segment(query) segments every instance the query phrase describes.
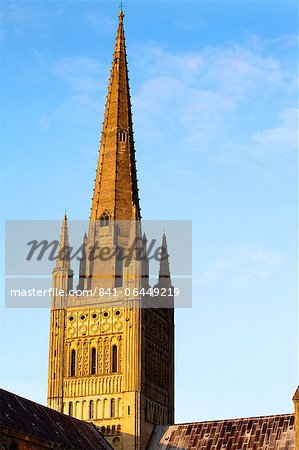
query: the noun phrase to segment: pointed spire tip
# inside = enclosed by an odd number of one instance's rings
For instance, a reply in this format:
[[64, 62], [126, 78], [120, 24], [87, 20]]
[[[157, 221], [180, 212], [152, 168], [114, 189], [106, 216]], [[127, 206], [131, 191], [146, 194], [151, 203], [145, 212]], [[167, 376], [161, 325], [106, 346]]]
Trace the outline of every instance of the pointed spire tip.
[[[133, 137], [133, 128], [130, 95], [125, 39], [123, 21], [124, 13], [122, 4], [118, 15], [119, 19], [119, 23], [116, 36], [110, 77], [106, 102], [98, 163], [94, 185], [90, 218], [92, 221], [99, 220], [103, 211], [107, 209], [110, 213], [112, 220], [139, 220], [141, 215], [139, 201], [135, 151]], [[107, 161], [106, 154], [109, 148], [113, 149], [114, 157], [116, 162], [115, 167], [120, 167], [118, 163], [120, 156], [117, 150], [119, 145], [124, 146], [126, 150], [124, 158], [121, 163], [122, 171], [121, 182], [115, 182], [118, 175], [113, 169], [113, 174], [110, 174]], [[130, 192], [130, 202], [129, 198], [124, 201], [122, 192]], [[115, 129], [117, 133], [109, 133], [108, 129]]]
[[120, 11], [118, 15], [119, 20], [121, 23], [124, 17], [123, 6], [123, 2], [121, 2], [120, 9]]

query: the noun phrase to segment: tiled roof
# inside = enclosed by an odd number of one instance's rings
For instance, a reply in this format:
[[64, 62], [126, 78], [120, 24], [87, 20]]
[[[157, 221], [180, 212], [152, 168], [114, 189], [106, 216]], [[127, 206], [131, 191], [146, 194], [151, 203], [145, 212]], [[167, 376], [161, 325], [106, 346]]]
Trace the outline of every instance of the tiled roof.
[[15, 430], [24, 434], [37, 437], [43, 440], [53, 442], [63, 449], [90, 450], [111, 450], [112, 448], [92, 423], [88, 423], [71, 417], [4, 390], [0, 389], [0, 419], [1, 427]]
[[148, 450], [211, 450], [295, 450], [294, 414], [292, 414], [224, 420], [183, 424], [168, 426], [155, 426], [150, 442], [148, 446]]

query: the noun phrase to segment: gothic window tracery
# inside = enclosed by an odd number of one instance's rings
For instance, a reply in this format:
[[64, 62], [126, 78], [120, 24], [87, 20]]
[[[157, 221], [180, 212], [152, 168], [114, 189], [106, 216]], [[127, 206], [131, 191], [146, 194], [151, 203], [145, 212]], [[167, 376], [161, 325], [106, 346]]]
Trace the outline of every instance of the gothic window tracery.
[[109, 226], [110, 217], [107, 211], [105, 211], [101, 214], [100, 219], [100, 227], [105, 227]]
[[127, 140], [127, 134], [125, 130], [122, 130], [117, 133], [117, 137], [119, 142], [126, 142]]

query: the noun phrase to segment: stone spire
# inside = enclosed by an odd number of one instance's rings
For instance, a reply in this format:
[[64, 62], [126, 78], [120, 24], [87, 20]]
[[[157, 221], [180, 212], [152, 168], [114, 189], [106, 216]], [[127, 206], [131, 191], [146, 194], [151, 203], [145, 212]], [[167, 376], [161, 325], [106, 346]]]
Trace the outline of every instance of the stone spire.
[[170, 271], [169, 262], [169, 258], [167, 246], [166, 234], [164, 233], [163, 232], [162, 241], [162, 245], [161, 256], [159, 274], [159, 283], [163, 283], [167, 282], [171, 283]]
[[53, 281], [52, 285], [55, 290], [60, 291], [58, 290], [64, 291], [64, 295], [59, 294], [55, 291], [52, 298], [52, 308], [62, 308], [65, 304], [65, 295], [72, 289], [73, 285], [73, 272], [71, 268], [70, 254], [71, 250], [69, 242], [69, 238], [67, 218], [66, 213], [63, 219], [58, 252], [58, 256], [56, 261], [56, 265], [52, 273], [53, 275]]
[[79, 265], [79, 283], [77, 287], [79, 290], [84, 289], [84, 280], [86, 277], [86, 254], [88, 239], [86, 232], [84, 234], [82, 246], [81, 245], [82, 252], [81, 259]]
[[59, 246], [58, 257], [56, 261], [56, 265], [55, 270], [59, 270], [63, 269], [70, 270], [71, 267], [70, 262], [70, 252], [69, 235], [68, 228], [67, 217], [66, 213], [65, 213], [62, 224], [60, 239]]
[[140, 210], [138, 192], [132, 118], [127, 63], [124, 30], [123, 22], [124, 14], [122, 9], [119, 14], [119, 22], [108, 89], [97, 170], [93, 195], [90, 219], [96, 221], [102, 218], [113, 220], [135, 220], [140, 218]]

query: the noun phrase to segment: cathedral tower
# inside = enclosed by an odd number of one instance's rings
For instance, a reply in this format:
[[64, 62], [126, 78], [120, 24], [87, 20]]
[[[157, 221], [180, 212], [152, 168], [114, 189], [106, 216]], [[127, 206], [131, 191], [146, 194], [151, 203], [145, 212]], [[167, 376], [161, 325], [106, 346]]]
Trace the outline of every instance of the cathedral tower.
[[[119, 14], [119, 22], [109, 84], [88, 232], [83, 239], [78, 289], [97, 292], [92, 299], [70, 295], [70, 291], [73, 287], [73, 274], [68, 256], [69, 242], [67, 216], [64, 217], [60, 240], [60, 250], [53, 276], [53, 286], [64, 291], [64, 296], [57, 296], [55, 291], [52, 301], [50, 328], [48, 395], [48, 406], [54, 409], [84, 420], [92, 421], [106, 437], [115, 449], [132, 450], [144, 450], [154, 425], [172, 424], [174, 419], [174, 325], [173, 292], [170, 276], [166, 238], [163, 234], [159, 276], [155, 288], [171, 291], [166, 308], [160, 297], [151, 298], [148, 273], [149, 264], [146, 258], [146, 237], [142, 234], [141, 217], [138, 192], [135, 154], [126, 52], [123, 22], [124, 16], [122, 10]], [[94, 258], [95, 251], [104, 247], [112, 250], [109, 258]], [[131, 257], [126, 261], [122, 256], [129, 253]]]

